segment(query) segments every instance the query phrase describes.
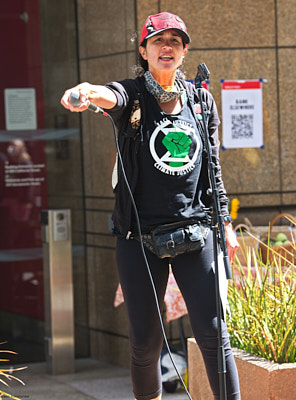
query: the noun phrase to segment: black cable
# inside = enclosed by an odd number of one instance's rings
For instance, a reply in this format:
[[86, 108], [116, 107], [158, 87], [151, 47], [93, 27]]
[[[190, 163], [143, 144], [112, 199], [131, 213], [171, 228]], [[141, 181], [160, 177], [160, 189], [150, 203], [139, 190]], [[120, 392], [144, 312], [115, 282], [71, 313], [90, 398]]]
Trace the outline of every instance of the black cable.
[[127, 187], [132, 203], [136, 219], [136, 222], [139, 236], [139, 240], [146, 267], [148, 272], [152, 287], [158, 314], [159, 319], [164, 340], [169, 356], [173, 366], [184, 389], [189, 399], [192, 400], [191, 396], [177, 367], [173, 359], [169, 344], [166, 335], [162, 319], [161, 312], [159, 304], [156, 290], [150, 268], [146, 255], [142, 238], [142, 234], [138, 212], [134, 198], [126, 175], [124, 166], [120, 150], [117, 136], [116, 131], [116, 127], [113, 119], [108, 113], [104, 112], [104, 115], [109, 117], [112, 123], [115, 141], [116, 149], [117, 149], [118, 157], [122, 171], [125, 183]]
[[[127, 187], [131, 200], [135, 215], [141, 249], [152, 287], [161, 328], [165, 344], [170, 358], [173, 366], [184, 389], [189, 399], [192, 400], [189, 392], [181, 376], [173, 359], [172, 355], [165, 332], [156, 290], [150, 268], [146, 255], [142, 239], [142, 235], [139, 217], [138, 212], [132, 192], [126, 175], [116, 132], [116, 127], [113, 119], [106, 111], [92, 103], [90, 103], [88, 109], [96, 113], [100, 113], [105, 116], [109, 117], [112, 123], [116, 147], [120, 164], [122, 171], [125, 183]], [[69, 98], [70, 103], [74, 106], [78, 106], [81, 104], [79, 91], [72, 91]]]

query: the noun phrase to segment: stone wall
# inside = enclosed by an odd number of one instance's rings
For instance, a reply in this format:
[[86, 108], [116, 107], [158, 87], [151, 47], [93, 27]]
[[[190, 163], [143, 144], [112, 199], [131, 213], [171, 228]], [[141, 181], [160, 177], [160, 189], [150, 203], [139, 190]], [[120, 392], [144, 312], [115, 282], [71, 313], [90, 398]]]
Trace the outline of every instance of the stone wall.
[[[230, 197], [238, 197], [241, 204], [239, 218], [249, 217], [254, 224], [267, 224], [278, 212], [287, 210], [295, 214], [295, 197], [296, 190], [294, 154], [296, 149], [296, 143], [292, 138], [296, 115], [293, 111], [296, 51], [295, 1], [291, 0], [247, 0], [243, 2], [236, 0], [214, 1], [140, 0], [78, 0], [80, 80], [99, 84], [132, 76], [131, 68], [136, 62], [137, 39], [131, 40], [135, 33], [140, 31], [148, 15], [163, 11], [169, 11], [180, 15], [185, 21], [192, 39], [185, 65], [188, 79], [194, 79], [199, 62], [205, 62], [211, 72], [210, 89], [216, 101], [221, 117], [221, 79], [253, 79], [262, 78], [267, 81], [263, 84], [263, 104], [264, 148], [230, 149], [221, 152], [221, 161], [225, 185]], [[110, 232], [110, 217], [113, 206], [113, 197], [111, 185], [111, 176], [115, 155], [113, 135], [109, 119], [85, 112], [82, 116], [86, 213], [88, 280], [88, 296], [91, 356], [124, 365], [128, 365], [128, 337], [125, 317], [122, 305], [116, 310], [113, 306], [114, 294], [118, 283], [114, 255], [115, 243]], [[172, 338], [178, 336], [176, 324], [169, 324], [167, 330], [173, 329]], [[185, 321], [185, 332], [190, 332], [187, 321]]]

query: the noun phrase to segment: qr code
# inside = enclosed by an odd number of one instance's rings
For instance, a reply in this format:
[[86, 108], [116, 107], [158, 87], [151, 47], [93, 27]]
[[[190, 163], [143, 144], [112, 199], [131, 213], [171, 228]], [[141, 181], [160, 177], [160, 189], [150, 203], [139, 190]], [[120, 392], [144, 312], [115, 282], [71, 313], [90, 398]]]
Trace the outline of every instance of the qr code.
[[248, 114], [246, 115], [231, 115], [231, 133], [232, 139], [252, 139], [253, 137], [253, 114]]

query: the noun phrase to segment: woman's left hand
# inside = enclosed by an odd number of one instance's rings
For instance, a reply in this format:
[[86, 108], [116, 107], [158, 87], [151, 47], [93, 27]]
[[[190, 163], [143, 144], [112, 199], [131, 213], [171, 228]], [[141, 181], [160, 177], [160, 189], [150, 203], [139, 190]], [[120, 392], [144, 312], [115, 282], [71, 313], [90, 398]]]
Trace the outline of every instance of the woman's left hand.
[[233, 260], [236, 252], [239, 247], [239, 243], [238, 242], [234, 231], [233, 230], [232, 225], [230, 222], [226, 222], [225, 225], [225, 234], [226, 244], [229, 261], [231, 264]]

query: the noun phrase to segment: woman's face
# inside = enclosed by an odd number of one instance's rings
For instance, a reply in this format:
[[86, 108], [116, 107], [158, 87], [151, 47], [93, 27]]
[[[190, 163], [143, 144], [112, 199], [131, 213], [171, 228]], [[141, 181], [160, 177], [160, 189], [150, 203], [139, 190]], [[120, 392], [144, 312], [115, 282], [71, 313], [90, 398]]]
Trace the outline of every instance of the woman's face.
[[177, 68], [181, 65], [184, 57], [187, 52], [187, 48], [184, 47], [182, 38], [173, 30], [165, 30], [147, 40], [146, 48], [140, 45], [139, 51], [144, 60], [148, 61], [149, 70], [152, 74], [156, 74], [162, 72], [175, 72]]

